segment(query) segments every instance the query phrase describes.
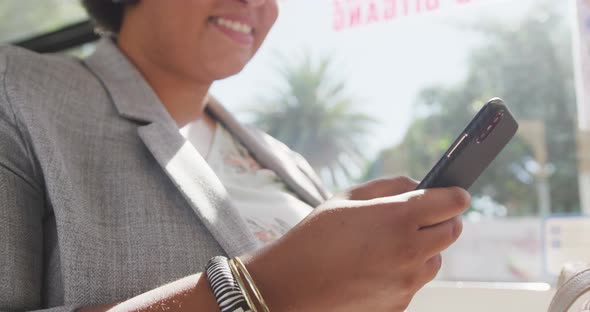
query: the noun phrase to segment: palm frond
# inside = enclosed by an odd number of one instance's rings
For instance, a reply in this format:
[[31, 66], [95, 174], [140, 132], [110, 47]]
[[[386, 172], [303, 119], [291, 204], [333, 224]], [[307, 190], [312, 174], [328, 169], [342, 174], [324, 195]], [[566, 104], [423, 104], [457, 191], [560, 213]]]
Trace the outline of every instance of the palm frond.
[[354, 180], [353, 172], [362, 167], [366, 161], [360, 148], [375, 119], [354, 109], [359, 102], [347, 93], [346, 82], [342, 79], [334, 79], [330, 74], [331, 61], [327, 57], [315, 62], [309, 53], [296, 63], [284, 60], [276, 70], [281, 80], [267, 94], [258, 96], [259, 102], [250, 108], [250, 112], [254, 117], [255, 123], [270, 134], [304, 156], [323, 178], [328, 178], [328, 183], [337, 186], [341, 176], [348, 181]]

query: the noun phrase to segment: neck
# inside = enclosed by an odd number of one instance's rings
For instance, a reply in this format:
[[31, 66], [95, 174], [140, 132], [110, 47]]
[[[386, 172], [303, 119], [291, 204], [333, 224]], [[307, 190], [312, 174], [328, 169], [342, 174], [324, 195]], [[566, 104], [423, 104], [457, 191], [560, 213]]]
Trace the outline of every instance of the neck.
[[198, 120], [206, 117], [205, 109], [207, 104], [208, 96], [208, 92], [212, 82], [201, 82], [182, 76], [160, 63], [150, 60], [141, 50], [140, 45], [133, 44], [132, 37], [128, 38], [123, 32], [118, 35], [118, 44], [120, 48], [137, 68], [155, 92], [171, 116], [176, 122], [179, 127], [181, 127], [192, 121]]

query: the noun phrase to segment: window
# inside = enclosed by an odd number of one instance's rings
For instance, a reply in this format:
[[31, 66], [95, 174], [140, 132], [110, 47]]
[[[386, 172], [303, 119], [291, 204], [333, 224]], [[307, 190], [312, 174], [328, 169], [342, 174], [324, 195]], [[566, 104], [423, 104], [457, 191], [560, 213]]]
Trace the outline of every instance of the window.
[[34, 1], [12, 0], [5, 0], [0, 3], [0, 42], [10, 42], [31, 37], [43, 33], [55, 30], [66, 25], [86, 19], [86, 14], [77, 0], [52, 0]]
[[245, 120], [255, 122], [304, 155], [321, 174], [326, 183], [337, 189], [385, 175], [408, 175], [419, 180], [423, 177], [486, 100], [496, 96], [503, 98], [519, 121], [521, 129], [516, 137], [472, 188], [473, 203], [465, 218], [464, 232], [458, 243], [445, 253], [445, 261], [438, 279], [454, 281], [519, 282], [555, 282], [556, 276], [547, 269], [548, 254], [543, 233], [547, 218], [553, 214], [576, 215], [581, 213], [580, 180], [586, 169], [578, 139], [584, 135], [579, 131], [572, 55], [571, 2], [544, 0], [511, 1], [493, 0], [419, 0], [405, 1], [383, 0], [331, 1], [298, 0], [282, 2], [281, 16], [261, 51], [243, 73], [216, 84], [212, 92]]
[[[584, 126], [586, 117], [582, 98], [576, 96], [576, 77], [573, 57], [571, 1], [535, 0], [282, 0], [281, 16], [258, 54], [241, 74], [215, 83], [211, 92], [244, 121], [256, 123], [305, 156], [333, 189], [342, 189], [380, 176], [405, 175], [421, 179], [480, 107], [491, 97], [502, 97], [519, 121], [521, 127], [518, 135], [471, 189], [474, 203], [466, 215], [463, 237], [445, 254], [445, 264], [437, 279], [449, 281], [516, 282], [556, 282], [554, 259], [589, 260], [583, 253], [575, 257], [562, 251], [568, 248], [588, 249], [588, 239], [565, 235], [587, 220], [579, 215], [590, 210], [590, 188], [589, 136]], [[85, 15], [76, 0], [15, 1], [7, 0], [0, 4], [0, 41], [14, 41], [84, 19]]]

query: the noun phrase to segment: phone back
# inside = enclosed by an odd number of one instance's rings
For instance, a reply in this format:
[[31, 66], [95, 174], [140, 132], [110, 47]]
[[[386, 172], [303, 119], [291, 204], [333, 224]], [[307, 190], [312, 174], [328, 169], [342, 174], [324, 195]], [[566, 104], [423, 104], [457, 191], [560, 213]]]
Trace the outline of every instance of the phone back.
[[[468, 189], [501, 151], [515, 134], [518, 128], [518, 124], [508, 109], [500, 99], [493, 99], [484, 106], [472, 121], [451, 146], [431, 171], [420, 184], [417, 189], [448, 187], [455, 186]], [[496, 116], [500, 116], [499, 122], [493, 124]]]

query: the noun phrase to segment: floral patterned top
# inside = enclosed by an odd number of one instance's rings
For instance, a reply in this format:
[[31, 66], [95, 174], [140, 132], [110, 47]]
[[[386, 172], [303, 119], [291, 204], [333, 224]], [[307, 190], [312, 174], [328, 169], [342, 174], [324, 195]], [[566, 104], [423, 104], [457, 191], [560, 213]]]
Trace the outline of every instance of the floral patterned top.
[[[222, 125], [218, 123], [216, 129], [214, 138], [208, 154], [205, 159], [219, 178], [227, 190], [232, 201], [242, 215], [255, 237], [264, 245], [275, 240], [280, 237], [302, 220], [312, 211], [312, 207], [302, 201], [288, 189], [284, 182], [272, 171], [261, 167], [244, 146], [227, 131]], [[191, 142], [191, 135], [197, 135], [184, 128], [180, 131]]]

